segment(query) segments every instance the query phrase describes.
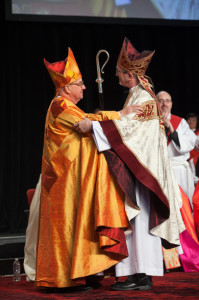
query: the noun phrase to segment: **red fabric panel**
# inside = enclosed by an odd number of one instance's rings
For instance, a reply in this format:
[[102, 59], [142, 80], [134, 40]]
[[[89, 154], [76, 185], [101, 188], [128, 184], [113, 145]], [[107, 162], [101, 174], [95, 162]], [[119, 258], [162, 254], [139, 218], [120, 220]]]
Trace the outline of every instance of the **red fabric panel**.
[[31, 204], [31, 202], [35, 192], [35, 189], [28, 189], [27, 191], [27, 195], [29, 207]]
[[57, 179], [58, 177], [56, 173], [55, 172], [54, 168], [50, 165], [46, 168], [44, 175], [43, 173], [42, 178], [42, 184], [48, 193], [49, 193], [53, 185]]
[[48, 68], [54, 71], [55, 72], [62, 74], [64, 73], [64, 69], [65, 69], [67, 59], [63, 61], [59, 61], [54, 63], [49, 63], [49, 62], [45, 60], [45, 62]]
[[60, 100], [54, 101], [52, 104], [51, 108], [51, 112], [54, 118], [56, 119], [58, 115], [62, 113], [67, 107], [65, 103], [61, 98]]
[[196, 231], [198, 237], [199, 239], [199, 181], [196, 185], [194, 193], [192, 200], [193, 204], [193, 208], [194, 220]]
[[186, 227], [186, 229], [189, 233], [193, 240], [195, 240], [196, 243], [199, 244], [199, 241], [196, 232], [194, 224], [193, 216], [192, 215], [192, 211], [189, 199], [185, 193], [181, 188], [180, 186], [179, 186], [182, 198], [182, 205], [181, 209], [180, 209], [183, 220]]
[[104, 155], [107, 161], [109, 168], [113, 174], [116, 180], [127, 197], [130, 199], [133, 204], [137, 206], [135, 194], [134, 179], [134, 177], [125, 164], [115, 152], [111, 149], [111, 150], [104, 151]]
[[[171, 117], [170, 121], [175, 131], [176, 131], [182, 119], [182, 118], [179, 117], [175, 115], [171, 115]], [[169, 131], [167, 135], [168, 139], [167, 144], [168, 146], [171, 141], [170, 137], [168, 136], [170, 136], [170, 132]]]
[[[197, 161], [199, 157], [199, 152], [194, 149], [190, 151], [190, 156], [189, 160], [191, 160], [193, 158], [194, 165], [196, 166]], [[195, 132], [196, 136], [198, 136], [199, 135], [199, 131], [198, 128]]]
[[113, 252], [117, 254], [123, 255], [126, 257], [128, 256], [128, 252], [125, 238], [124, 229], [120, 228], [100, 228], [99, 230], [99, 234], [102, 235], [106, 236], [115, 241], [117, 241], [117, 243], [116, 245], [106, 246], [104, 248], [105, 251], [109, 252]]

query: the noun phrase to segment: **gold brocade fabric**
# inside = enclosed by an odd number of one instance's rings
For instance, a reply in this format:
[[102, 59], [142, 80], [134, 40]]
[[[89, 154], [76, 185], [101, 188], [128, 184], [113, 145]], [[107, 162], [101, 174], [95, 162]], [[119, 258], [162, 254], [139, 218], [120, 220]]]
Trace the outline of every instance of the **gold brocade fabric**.
[[179, 258], [178, 252], [177, 252], [176, 248], [168, 249], [164, 249], [166, 248], [162, 247], [163, 252], [163, 256], [166, 269], [169, 270], [167, 269], [172, 269], [180, 267], [181, 265]]
[[126, 37], [125, 37], [118, 59], [117, 63], [121, 68], [138, 76], [143, 76], [145, 73], [151, 60], [153, 55], [154, 55], [155, 51], [152, 51], [146, 50], [141, 53], [140, 54]]
[[[182, 200], [179, 188], [169, 160], [166, 137], [160, 122], [157, 104], [154, 98], [139, 84], [133, 89], [133, 93], [129, 96], [125, 104], [127, 106], [134, 104], [139, 105], [143, 108], [143, 112], [139, 114], [132, 113], [118, 120], [113, 121], [115, 124], [123, 142], [128, 149], [148, 173], [152, 175], [155, 180], [158, 184], [162, 192], [165, 196], [167, 198], [170, 210], [170, 215], [168, 219], [156, 227], [151, 229], [151, 233], [162, 238], [172, 244], [180, 245], [179, 234], [180, 233], [185, 230], [185, 226], [181, 216], [180, 209], [182, 205]], [[134, 218], [137, 214], [137, 210], [132, 209], [131, 217]]]
[[117, 263], [125, 257], [121, 255], [105, 252], [102, 248], [102, 246], [116, 243], [116, 241], [104, 238], [99, 239], [97, 230], [98, 226], [127, 228], [129, 224], [125, 214], [124, 205], [124, 197], [123, 193], [110, 174], [104, 155], [98, 153], [91, 135], [81, 135], [74, 130], [73, 124], [87, 117], [93, 120], [97, 120], [119, 118], [118, 112], [102, 112], [95, 115], [91, 114], [87, 115], [71, 102], [65, 98], [60, 97], [53, 100], [48, 111], [45, 130], [42, 166], [42, 175], [41, 198], [39, 230], [37, 252], [36, 281], [36, 286], [57, 287], [66, 287], [78, 285], [73, 279], [79, 278], [97, 273], [110, 267]]

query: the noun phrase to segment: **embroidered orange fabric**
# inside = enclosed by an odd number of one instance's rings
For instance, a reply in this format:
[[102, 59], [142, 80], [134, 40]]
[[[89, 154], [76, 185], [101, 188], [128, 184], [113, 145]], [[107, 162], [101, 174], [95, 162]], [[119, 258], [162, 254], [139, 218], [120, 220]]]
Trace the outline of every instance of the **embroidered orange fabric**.
[[75, 81], [81, 78], [82, 76], [79, 69], [76, 61], [72, 51], [69, 47], [68, 49], [68, 56], [65, 60], [56, 62], [54, 63], [50, 63], [45, 59], [44, 58], [44, 63], [52, 79], [57, 90], [58, 90], [62, 87]]
[[[65, 287], [77, 285], [76, 279], [97, 273], [114, 265], [127, 256], [127, 252], [118, 247], [119, 239], [125, 228], [129, 226], [124, 209], [124, 196], [121, 190], [110, 173], [104, 155], [99, 153], [90, 134], [81, 135], [74, 130], [73, 124], [87, 117], [93, 120], [98, 120], [114, 118], [118, 119], [119, 115], [115, 112], [102, 112], [95, 115], [87, 115], [75, 105], [65, 98], [56, 98], [52, 103], [47, 113], [42, 164], [42, 177], [41, 198], [36, 277], [36, 286], [57, 287]], [[115, 236], [103, 230], [99, 237], [100, 229], [104, 228], [120, 229]], [[110, 253], [106, 251], [109, 246], [113, 249]]]

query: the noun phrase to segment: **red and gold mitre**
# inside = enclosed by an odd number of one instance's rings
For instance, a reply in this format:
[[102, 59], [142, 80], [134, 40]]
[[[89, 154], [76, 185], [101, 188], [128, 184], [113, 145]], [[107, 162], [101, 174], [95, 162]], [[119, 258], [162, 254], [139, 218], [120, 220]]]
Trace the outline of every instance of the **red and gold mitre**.
[[58, 90], [62, 87], [71, 83], [81, 78], [82, 76], [79, 69], [76, 61], [72, 51], [69, 47], [68, 50], [68, 56], [65, 60], [56, 62], [54, 63], [50, 63], [45, 59], [44, 58], [44, 63], [55, 85], [56, 89], [57, 90]]
[[125, 38], [119, 55], [118, 62], [117, 62], [119, 67], [138, 76], [140, 76], [144, 75], [149, 64], [155, 51], [146, 51], [146, 50], [140, 53], [138, 52], [127, 38]]

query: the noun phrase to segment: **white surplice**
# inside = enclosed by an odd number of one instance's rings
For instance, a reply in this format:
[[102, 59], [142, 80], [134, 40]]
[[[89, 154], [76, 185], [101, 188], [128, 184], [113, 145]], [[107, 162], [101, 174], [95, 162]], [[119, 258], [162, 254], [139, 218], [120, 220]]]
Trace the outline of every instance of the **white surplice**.
[[187, 195], [189, 198], [191, 206], [192, 206], [192, 199], [195, 187], [194, 186], [194, 177], [191, 171], [190, 165], [189, 164], [187, 160], [189, 159], [190, 154], [189, 152], [194, 148], [196, 140], [196, 136], [191, 130], [189, 127], [188, 123], [183, 118], [175, 131], [178, 133], [179, 144], [180, 142], [180, 147], [173, 142], [175, 141], [171, 141], [168, 146], [168, 150], [169, 156], [176, 179], [178, 183], [183, 190]]

